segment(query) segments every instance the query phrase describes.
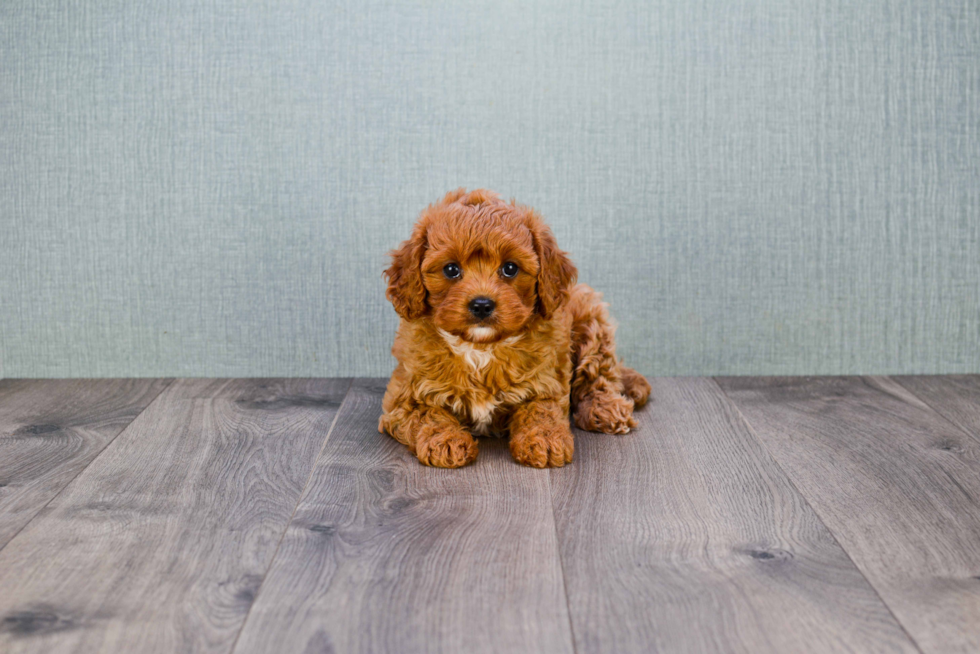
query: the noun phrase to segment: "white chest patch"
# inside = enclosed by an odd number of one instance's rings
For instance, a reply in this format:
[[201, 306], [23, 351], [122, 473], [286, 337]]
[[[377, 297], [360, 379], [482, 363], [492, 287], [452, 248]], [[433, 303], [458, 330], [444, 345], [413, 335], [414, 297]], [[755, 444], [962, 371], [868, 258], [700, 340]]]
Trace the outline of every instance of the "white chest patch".
[[[496, 343], [479, 346], [443, 330], [437, 330], [454, 355], [460, 357], [474, 373], [484, 369], [496, 356], [495, 348], [502, 345], [509, 347], [514, 345], [522, 338], [521, 334], [509, 337]], [[458, 415], [461, 409], [468, 404], [468, 413], [473, 426], [473, 433], [479, 435], [489, 435], [495, 412], [503, 402], [513, 403], [519, 401], [527, 395], [527, 391], [522, 389], [500, 394], [495, 397], [480, 402], [470, 398], [468, 402], [463, 397], [460, 407], [452, 407]]]
[[479, 435], [486, 435], [492, 422], [494, 412], [497, 407], [497, 402], [493, 400], [481, 404], [473, 403], [470, 408], [471, 417], [473, 424], [473, 432]]
[[487, 346], [480, 348], [475, 345], [441, 329], [438, 330], [440, 334], [454, 354], [461, 357], [474, 371], [479, 370], [487, 366], [494, 357], [493, 345]]

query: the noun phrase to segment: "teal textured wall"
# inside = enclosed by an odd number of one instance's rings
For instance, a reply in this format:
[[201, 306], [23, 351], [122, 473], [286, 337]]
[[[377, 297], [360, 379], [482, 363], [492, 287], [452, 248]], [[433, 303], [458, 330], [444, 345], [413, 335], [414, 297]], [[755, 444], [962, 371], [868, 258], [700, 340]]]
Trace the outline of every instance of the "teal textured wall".
[[581, 279], [604, 291], [620, 323], [620, 353], [643, 372], [652, 375], [980, 372], [980, 4], [972, 0], [846, 2], [839, 0], [567, 2], [299, 2], [287, 1], [9, 2], [0, 14], [0, 376], [382, 375], [391, 371], [390, 342], [398, 320], [383, 296], [384, 253], [406, 236], [419, 210], [451, 188], [485, 186], [539, 208], [579, 265]]

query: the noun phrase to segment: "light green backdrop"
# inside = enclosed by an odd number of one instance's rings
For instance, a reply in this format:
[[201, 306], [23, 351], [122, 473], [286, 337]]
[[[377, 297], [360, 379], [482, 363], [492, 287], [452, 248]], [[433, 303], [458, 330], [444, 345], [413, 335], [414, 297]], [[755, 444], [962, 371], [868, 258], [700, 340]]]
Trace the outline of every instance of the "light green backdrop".
[[406, 236], [419, 209], [452, 188], [485, 186], [539, 208], [579, 265], [581, 279], [604, 291], [620, 323], [620, 353], [641, 371], [652, 375], [980, 372], [980, 2], [958, 1], [731, 0], [602, 2], [296, 2], [288, 0], [92, 2], [7, 0], [0, 13], [0, 376], [381, 375], [391, 372], [390, 344], [397, 320], [383, 296], [384, 253]]

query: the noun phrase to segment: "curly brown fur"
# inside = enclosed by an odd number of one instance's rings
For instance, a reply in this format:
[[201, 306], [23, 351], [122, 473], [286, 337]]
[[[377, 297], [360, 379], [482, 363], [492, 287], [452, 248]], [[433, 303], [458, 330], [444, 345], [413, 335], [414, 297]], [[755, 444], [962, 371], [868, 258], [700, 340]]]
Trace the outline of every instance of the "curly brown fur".
[[[517, 462], [536, 467], [560, 466], [571, 461], [574, 449], [568, 414], [572, 410], [576, 425], [587, 430], [622, 434], [637, 426], [632, 411], [646, 401], [651, 388], [642, 376], [621, 364], [615, 357], [614, 327], [600, 295], [585, 285], [575, 285], [576, 267], [558, 246], [550, 229], [533, 209], [503, 201], [491, 191], [458, 189], [423, 211], [410, 238], [390, 255], [387, 296], [402, 318], [392, 351], [399, 363], [387, 387], [379, 428], [407, 446], [425, 465], [458, 467], [475, 461], [478, 446], [472, 435], [509, 433], [511, 453]], [[493, 301], [491, 314], [482, 316], [469, 308], [476, 297]], [[456, 264], [459, 276], [448, 276], [446, 265]], [[506, 274], [508, 262], [516, 265], [516, 274]]]
[[578, 285], [573, 290], [568, 308], [573, 314], [572, 337], [573, 359], [575, 372], [571, 386], [572, 403], [575, 408], [573, 416], [576, 425], [581, 429], [606, 433], [624, 434], [638, 426], [632, 415], [634, 406], [644, 406], [652, 389], [646, 379], [631, 369], [627, 368], [616, 358], [614, 337], [615, 326], [608, 313], [608, 304], [601, 301], [601, 295], [585, 285]]

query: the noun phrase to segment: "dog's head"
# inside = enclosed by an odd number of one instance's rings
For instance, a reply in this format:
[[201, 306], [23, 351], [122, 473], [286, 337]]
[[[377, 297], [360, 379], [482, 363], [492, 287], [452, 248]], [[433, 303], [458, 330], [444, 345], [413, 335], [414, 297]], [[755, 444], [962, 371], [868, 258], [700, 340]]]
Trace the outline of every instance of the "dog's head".
[[567, 300], [569, 287], [575, 282], [577, 271], [565, 253], [560, 250], [550, 229], [532, 209], [503, 201], [494, 193], [484, 190], [468, 192], [460, 188], [423, 211], [410, 238], [391, 254], [393, 264], [384, 272], [388, 279], [387, 296], [403, 319], [413, 320], [429, 314], [437, 327], [471, 342], [492, 342], [520, 332], [537, 314], [548, 320]]

